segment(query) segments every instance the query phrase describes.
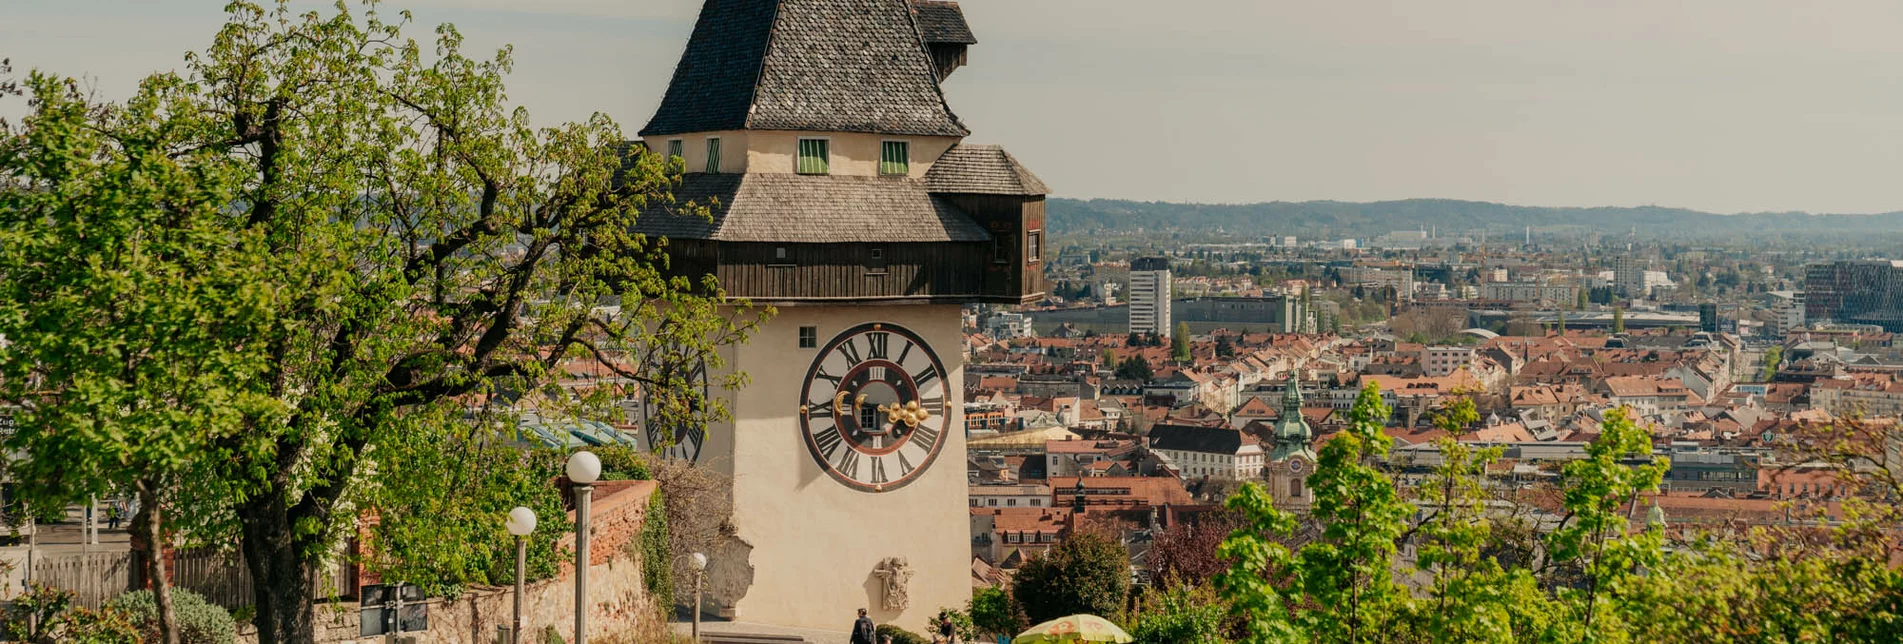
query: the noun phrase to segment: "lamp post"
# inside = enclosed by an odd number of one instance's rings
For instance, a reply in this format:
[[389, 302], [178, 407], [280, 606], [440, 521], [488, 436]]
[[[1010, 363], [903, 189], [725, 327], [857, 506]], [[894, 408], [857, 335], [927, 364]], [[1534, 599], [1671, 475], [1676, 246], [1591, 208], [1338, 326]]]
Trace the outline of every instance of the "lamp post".
[[525, 584], [526, 550], [526, 537], [534, 531], [537, 525], [537, 517], [529, 508], [518, 506], [509, 511], [506, 528], [515, 537], [516, 555], [513, 619], [508, 644], [520, 644], [523, 622], [523, 607]]
[[702, 595], [704, 574], [708, 561], [707, 555], [695, 551], [692, 555], [691, 560], [696, 573], [695, 584], [695, 602], [692, 617], [691, 637], [696, 642], [700, 641], [700, 627], [702, 615]]
[[572, 454], [566, 464], [566, 474], [574, 485], [576, 521], [576, 550], [575, 635], [573, 642], [586, 643], [587, 593], [587, 573], [590, 561], [589, 540], [590, 506], [593, 484], [598, 478], [601, 470], [601, 464], [598, 457], [590, 452], [583, 450]]

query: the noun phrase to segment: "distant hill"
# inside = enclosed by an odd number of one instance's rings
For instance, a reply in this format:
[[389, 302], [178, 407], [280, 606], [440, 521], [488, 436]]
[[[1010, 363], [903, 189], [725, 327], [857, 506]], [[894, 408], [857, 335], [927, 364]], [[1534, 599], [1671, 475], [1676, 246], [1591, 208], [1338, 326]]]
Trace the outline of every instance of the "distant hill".
[[1436, 228], [1441, 236], [1475, 235], [1484, 230], [1489, 237], [1519, 236], [1527, 225], [1540, 234], [1586, 234], [1623, 235], [1635, 230], [1641, 237], [1714, 238], [1805, 235], [1847, 236], [1903, 234], [1903, 212], [1858, 215], [1812, 214], [1798, 212], [1725, 215], [1678, 208], [1650, 207], [1608, 207], [1574, 208], [1518, 206], [1495, 203], [1438, 199], [1416, 199], [1367, 203], [1320, 201], [1225, 205], [1052, 198], [1048, 205], [1049, 226], [1060, 234], [1149, 230], [1213, 232], [1219, 229], [1228, 235], [1296, 235], [1303, 238], [1372, 238], [1392, 231]]

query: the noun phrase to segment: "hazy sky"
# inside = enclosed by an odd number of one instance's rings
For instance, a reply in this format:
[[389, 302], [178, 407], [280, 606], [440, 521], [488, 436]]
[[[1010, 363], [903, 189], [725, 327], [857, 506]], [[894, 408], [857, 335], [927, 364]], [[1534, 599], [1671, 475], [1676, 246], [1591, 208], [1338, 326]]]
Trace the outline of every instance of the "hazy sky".
[[[1440, 197], [1539, 205], [1671, 205], [1718, 211], [1878, 212], [1903, 207], [1903, 2], [1746, 0], [962, 0], [980, 44], [946, 86], [953, 108], [974, 131], [973, 142], [1003, 143], [1063, 196], [1218, 202], [1330, 199], [1348, 201]], [[476, 49], [517, 46], [512, 96], [547, 124], [604, 110], [633, 133], [650, 117], [689, 32], [700, 0], [394, 0], [387, 6], [412, 8], [422, 26], [453, 21]], [[106, 97], [119, 98], [146, 72], [177, 67], [184, 50], [204, 47], [221, 22], [222, 0], [6, 0], [0, 11], [0, 55], [25, 66], [93, 77]], [[0, 114], [18, 114], [20, 104], [0, 104]]]

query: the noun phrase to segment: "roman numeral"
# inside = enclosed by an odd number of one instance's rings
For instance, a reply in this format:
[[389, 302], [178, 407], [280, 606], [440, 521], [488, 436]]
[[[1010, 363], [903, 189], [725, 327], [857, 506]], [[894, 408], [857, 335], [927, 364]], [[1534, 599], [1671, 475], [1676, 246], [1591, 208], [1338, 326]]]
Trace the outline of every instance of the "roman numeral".
[[883, 458], [874, 457], [871, 461], [871, 477], [870, 482], [876, 484], [882, 484], [888, 482]]
[[939, 377], [936, 366], [928, 366], [926, 369], [915, 376], [916, 386], [922, 390], [930, 382]]
[[838, 426], [835, 425], [814, 435], [815, 444], [824, 460], [829, 463], [843, 441], [843, 437]]
[[839, 463], [835, 466], [835, 470], [849, 479], [858, 480], [858, 472], [860, 459], [860, 455], [858, 451], [851, 449], [846, 449], [843, 454]]
[[902, 477], [907, 476], [916, 468], [906, 457], [902, 449], [896, 453], [900, 465]]
[[933, 396], [935, 397], [925, 398], [920, 401], [921, 407], [929, 411], [935, 415], [942, 415], [940, 411], [945, 402], [943, 396]]
[[889, 345], [889, 333], [881, 332], [868, 333], [867, 338], [869, 345], [869, 352], [868, 354], [871, 359], [878, 359], [882, 360], [887, 359], [889, 353], [888, 349]]
[[914, 429], [909, 439], [911, 443], [915, 444], [929, 453], [939, 439], [940, 432], [922, 425]]
[[898, 358], [897, 363], [903, 366], [908, 356], [914, 345], [911, 341], [907, 340]]
[[842, 380], [842, 376], [835, 376], [828, 374], [823, 364], [817, 371], [815, 377], [817, 379], [829, 381], [833, 386], [836, 390]]
[[875, 366], [869, 368], [868, 371], [869, 378], [874, 381], [885, 381], [887, 378], [887, 369], [884, 367]]
[[838, 352], [847, 358], [849, 368], [858, 364], [862, 361], [854, 339], [849, 338], [838, 346]]

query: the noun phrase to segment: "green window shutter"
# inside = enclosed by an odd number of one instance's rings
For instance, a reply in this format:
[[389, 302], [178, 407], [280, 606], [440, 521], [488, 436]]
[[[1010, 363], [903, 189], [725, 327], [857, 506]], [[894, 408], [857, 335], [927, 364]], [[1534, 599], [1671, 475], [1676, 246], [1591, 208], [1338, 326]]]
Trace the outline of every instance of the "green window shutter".
[[667, 143], [667, 154], [670, 160], [679, 157], [683, 157], [683, 142], [679, 139], [670, 139]]
[[713, 174], [717, 174], [720, 172], [721, 150], [721, 140], [718, 138], [709, 138], [707, 141], [707, 156], [706, 173]]
[[909, 143], [902, 141], [883, 141], [880, 168], [880, 173], [884, 175], [909, 175]]
[[824, 139], [801, 139], [798, 144], [798, 155], [796, 171], [801, 174], [827, 174], [829, 170], [829, 141]]

